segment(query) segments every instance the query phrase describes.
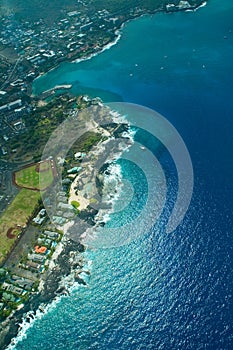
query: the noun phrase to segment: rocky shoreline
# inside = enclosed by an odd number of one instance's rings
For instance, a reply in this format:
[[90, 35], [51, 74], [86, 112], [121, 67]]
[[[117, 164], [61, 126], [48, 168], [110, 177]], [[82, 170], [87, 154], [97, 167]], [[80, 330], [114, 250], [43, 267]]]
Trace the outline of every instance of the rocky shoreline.
[[[89, 275], [88, 271], [83, 270], [84, 266], [84, 262], [82, 254], [85, 250], [85, 246], [80, 242], [80, 238], [78, 241], [66, 238], [63, 242], [63, 246], [62, 250], [55, 261], [55, 265], [52, 270], [48, 270], [42, 278], [42, 287], [40, 291], [30, 297], [29, 301], [21, 309], [17, 310], [6, 320], [0, 324], [0, 348], [5, 349], [10, 344], [12, 339], [17, 336], [20, 329], [20, 323], [29, 311], [35, 314], [38, 309], [42, 310], [56, 298], [63, 295], [69, 295], [69, 289], [75, 282], [85, 286], [86, 282], [80, 276], [81, 271]], [[110, 47], [115, 44], [113, 43], [103, 48], [97, 54]], [[202, 5], [198, 5], [191, 10], [195, 10], [204, 4], [203, 2]], [[84, 58], [82, 60], [90, 59], [93, 56]], [[40, 309], [42, 304], [44, 308]], [[183, 11], [188, 9], [182, 9]], [[92, 214], [95, 216], [96, 213]]]
[[[100, 125], [96, 128], [104, 135], [108, 134], [108, 139], [95, 146], [87, 156], [82, 166], [83, 168], [79, 180], [81, 184], [81, 179], [85, 179], [86, 184], [94, 183], [102, 164], [106, 164], [106, 167], [100, 171], [100, 175], [98, 179], [98, 183], [88, 195], [92, 198], [96, 196], [100, 200], [98, 204], [88, 206], [85, 210], [81, 211], [76, 220], [72, 219], [64, 228], [64, 235], [61, 241], [57, 247], [46, 272], [41, 276], [38, 291], [31, 294], [29, 300], [2, 323], [0, 346], [5, 349], [20, 332], [22, 320], [29, 319], [35, 317], [37, 311], [45, 308], [55, 300], [63, 295], [69, 295], [69, 289], [76, 283], [85, 286], [86, 283], [81, 274], [89, 275], [91, 273], [85, 267], [85, 261], [82, 254], [85, 250], [85, 246], [81, 242], [81, 236], [89, 229], [92, 233], [94, 228], [103, 225], [104, 225], [103, 216], [105, 212], [111, 210], [112, 204], [110, 202], [106, 205], [105, 201], [101, 201], [104, 184], [104, 176], [109, 177], [108, 168], [109, 164], [120, 156], [122, 150], [127, 148], [131, 143], [128, 137], [121, 138], [122, 134], [128, 131], [129, 125], [120, 119], [116, 122], [117, 116], [112, 112], [101, 104], [96, 107], [95, 112], [99, 107], [98, 122], [101, 124], [107, 115], [107, 122], [103, 129]], [[102, 174], [105, 170], [105, 175]]]
[[[26, 315], [30, 312], [31, 315], [35, 315], [36, 311], [38, 310], [42, 311], [47, 306], [56, 298], [60, 296], [69, 294], [69, 289], [75, 281], [81, 285], [86, 285], [86, 282], [78, 275], [82, 272], [86, 272], [83, 270], [84, 264], [82, 254], [85, 250], [85, 247], [80, 243], [75, 242], [71, 240], [67, 240], [64, 244], [61, 252], [57, 258], [55, 267], [44, 275], [42, 281], [44, 282], [42, 290], [31, 297], [21, 310], [16, 310], [14, 314], [1, 324], [0, 336], [0, 348], [5, 349], [11, 342], [13, 338], [17, 336], [21, 328], [20, 325], [23, 319], [25, 319]], [[69, 276], [70, 284], [67, 286], [65, 277]], [[30, 316], [27, 321], [30, 322]], [[86, 271], [87, 275], [90, 272]]]

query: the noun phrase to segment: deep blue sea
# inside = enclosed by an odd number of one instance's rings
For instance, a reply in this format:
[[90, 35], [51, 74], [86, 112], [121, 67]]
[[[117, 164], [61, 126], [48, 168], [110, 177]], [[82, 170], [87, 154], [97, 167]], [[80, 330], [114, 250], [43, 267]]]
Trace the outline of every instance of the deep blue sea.
[[[120, 349], [187, 350], [233, 350], [233, 305], [232, 298], [233, 272], [232, 205], [233, 193], [233, 4], [230, 0], [209, 0], [207, 6], [196, 11], [171, 14], [160, 13], [153, 16], [145, 16], [126, 24], [122, 31], [122, 37], [115, 46], [90, 60], [76, 64], [66, 63], [37, 80], [34, 85], [34, 92], [38, 93], [60, 83], [72, 83], [74, 93], [88, 93], [102, 98], [105, 102], [114, 101], [133, 102], [153, 109], [165, 116], [179, 132], [186, 144], [192, 160], [194, 172], [194, 192], [190, 207], [183, 221], [175, 231], [169, 234], [158, 225], [127, 245], [106, 249], [88, 249], [84, 255], [91, 261], [91, 274], [87, 287], [76, 287], [70, 296], [64, 297], [26, 332], [26, 337], [15, 346], [16, 350], [57, 349], [73, 350], [77, 349], [116, 350]], [[140, 194], [140, 186], [146, 186], [143, 179], [137, 187]], [[124, 169], [127, 177], [127, 165]], [[131, 177], [134, 170], [131, 166]]]

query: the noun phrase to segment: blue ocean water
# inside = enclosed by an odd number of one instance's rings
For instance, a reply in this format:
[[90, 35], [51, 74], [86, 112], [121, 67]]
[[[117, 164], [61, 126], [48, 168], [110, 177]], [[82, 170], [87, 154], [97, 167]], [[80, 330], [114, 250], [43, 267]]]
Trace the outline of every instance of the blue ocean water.
[[188, 212], [181, 225], [172, 234], [166, 234], [160, 226], [127, 245], [109, 249], [88, 250], [85, 254], [92, 262], [91, 275], [87, 288], [76, 288], [69, 297], [65, 297], [27, 331], [27, 337], [17, 344], [16, 350], [47, 349], [136, 349], [229, 350], [233, 348], [233, 322], [232, 284], [233, 278], [232, 232], [233, 164], [232, 160], [233, 140], [232, 136], [233, 124], [233, 80], [233, 4], [227, 0], [210, 0], [207, 6], [194, 13], [158, 14], [154, 16], [146, 16], [129, 23], [124, 28], [121, 39], [115, 47], [88, 61], [77, 64], [64, 64], [35, 82], [34, 89], [36, 93], [61, 83], [72, 83], [74, 92], [90, 93], [101, 97], [106, 101], [122, 101], [138, 103], [154, 109], [164, 115], [180, 132], [189, 150], [193, 163], [195, 178], [193, 198]]

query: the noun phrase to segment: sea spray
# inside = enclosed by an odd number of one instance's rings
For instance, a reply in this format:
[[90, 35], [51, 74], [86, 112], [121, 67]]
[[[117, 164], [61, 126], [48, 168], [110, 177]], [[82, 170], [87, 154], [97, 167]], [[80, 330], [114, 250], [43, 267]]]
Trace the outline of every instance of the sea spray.
[[[46, 304], [44, 303], [40, 304], [36, 311], [31, 310], [26, 313], [22, 319], [22, 321], [19, 325], [19, 330], [17, 335], [11, 341], [6, 350], [17, 350], [16, 345], [22, 341], [27, 338], [27, 331], [34, 326], [36, 322], [40, 320], [46, 315], [53, 311], [62, 300], [63, 299], [68, 297], [72, 297], [72, 293], [76, 292], [81, 288], [86, 286], [75, 281], [75, 270], [72, 270], [70, 274], [66, 276], [62, 277], [61, 282], [60, 280], [59, 287], [61, 288], [65, 286], [66, 292], [61, 295], [57, 295], [51, 302]], [[87, 286], [88, 284], [92, 267], [92, 261], [88, 255], [84, 253], [84, 259], [83, 270], [80, 274], [80, 276], [85, 282]]]
[[47, 314], [51, 311], [55, 309], [57, 304], [60, 302], [62, 297], [65, 297], [63, 296], [57, 296], [52, 302], [46, 305], [45, 304], [41, 304], [37, 310], [35, 312], [31, 310], [26, 313], [23, 318], [21, 323], [19, 325], [19, 330], [17, 336], [13, 338], [12, 339], [10, 343], [6, 349], [8, 350], [12, 350], [16, 349], [16, 345], [24, 339], [27, 338], [27, 332], [29, 328], [33, 327], [36, 321], [42, 319], [43, 316]]
[[[103, 179], [102, 200], [108, 205], [108, 209], [100, 209], [95, 217], [96, 226], [86, 230], [81, 236], [81, 242], [88, 247], [90, 244], [91, 246], [94, 241], [99, 239], [98, 232], [99, 228], [104, 225], [111, 221], [111, 215], [116, 212], [122, 210], [122, 201], [119, 200], [124, 197], [123, 192], [125, 183], [123, 178], [121, 166], [118, 162], [124, 152], [127, 152], [134, 143], [134, 137], [136, 133], [136, 130], [130, 127], [130, 123], [128, 122], [127, 117], [120, 114], [116, 111], [110, 109], [109, 111], [112, 118], [115, 123], [120, 124], [120, 123], [128, 125], [128, 130], [123, 132], [121, 135], [122, 141], [118, 146], [118, 150], [114, 152], [114, 156], [108, 158], [106, 162], [110, 165], [105, 170], [103, 174]], [[127, 143], [125, 142], [127, 139]]]
[[[84, 307], [80, 308], [76, 318], [66, 319], [67, 328], [71, 349], [83, 348], [94, 349], [127, 349], [144, 347], [148, 349], [170, 348], [177, 349], [207, 349], [232, 348], [232, 302], [230, 247], [229, 228], [233, 226], [230, 214], [232, 182], [228, 181], [227, 185], [223, 187], [224, 181], [231, 172], [230, 155], [232, 142], [229, 131], [232, 127], [232, 120], [229, 113], [232, 109], [232, 79], [229, 73], [232, 66], [232, 53], [229, 40], [224, 40], [224, 36], [232, 26], [229, 1], [212, 0], [200, 13], [161, 15], [156, 16], [157, 29], [150, 31], [150, 25], [136, 23], [128, 32], [135, 33], [138, 25], [141, 33], [151, 33], [145, 37], [146, 49], [137, 52], [145, 57], [143, 77], [148, 79], [148, 86], [138, 90], [135, 82], [124, 91], [124, 100], [133, 100], [157, 108], [177, 123], [189, 144], [195, 163], [195, 170], [198, 175], [195, 184], [195, 196], [188, 217], [177, 232], [170, 235], [158, 230], [151, 235], [130, 245], [119, 248], [98, 251], [93, 259], [95, 269], [91, 289], [84, 288], [87, 293]], [[67, 342], [67, 332], [58, 339], [49, 327], [49, 321], [44, 326], [41, 321], [39, 329], [34, 333], [32, 338], [24, 341], [19, 349], [33, 349], [40, 339], [42, 348], [55, 348]], [[160, 67], [161, 48], [170, 59], [170, 70], [151, 69], [149, 62], [153, 61], [153, 67]], [[203, 50], [209, 63], [204, 80], [201, 68], [203, 63]], [[55, 310], [58, 324], [62, 323], [66, 315]], [[80, 300], [65, 306], [70, 309], [79, 307]], [[150, 45], [147, 39], [153, 37], [154, 46]], [[132, 42], [127, 42], [127, 49], [133, 47]], [[132, 36], [136, 48], [139, 41]], [[207, 135], [216, 135], [217, 129], [218, 140]], [[186, 62], [190, 62], [189, 69], [185, 70]], [[121, 57], [125, 57], [125, 48], [121, 53]], [[197, 53], [192, 57], [193, 47]], [[131, 60], [127, 56], [127, 64]], [[128, 91], [133, 91], [130, 97]]]

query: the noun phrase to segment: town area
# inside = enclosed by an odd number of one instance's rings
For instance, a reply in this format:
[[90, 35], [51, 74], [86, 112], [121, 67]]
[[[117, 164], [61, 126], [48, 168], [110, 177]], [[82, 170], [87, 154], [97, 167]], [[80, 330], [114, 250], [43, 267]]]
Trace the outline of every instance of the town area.
[[[76, 147], [75, 152], [67, 158], [64, 167], [63, 191], [57, 192], [58, 210], [51, 220], [43, 205], [41, 196], [57, 178], [56, 165], [57, 159], [49, 158], [41, 162], [41, 156], [45, 145], [54, 130], [75, 111], [99, 105], [99, 99], [86, 96], [72, 96], [70, 92], [71, 85], [56, 86], [38, 96], [32, 96], [32, 86], [34, 79], [47, 72], [62, 62], [81, 60], [99, 52], [118, 37], [121, 26], [127, 21], [142, 15], [164, 10], [170, 12], [195, 8], [202, 1], [176, 1], [172, 3], [165, 1], [146, 1], [138, 6], [135, 0], [130, 1], [120, 9], [106, 1], [106, 6], [96, 7], [93, 1], [78, 0], [73, 7], [63, 8], [50, 16], [34, 16], [29, 20], [27, 15], [23, 16], [18, 9], [1, 12], [0, 31], [0, 236], [1, 240], [0, 257], [0, 319], [3, 323], [30, 301], [32, 297], [42, 290], [42, 276], [47, 276], [51, 271], [54, 261], [57, 257], [56, 252], [63, 250], [64, 232], [57, 228], [79, 214], [81, 209], [76, 184], [72, 187], [74, 199], [67, 203], [68, 194], [74, 179], [81, 173], [82, 180], [88, 177], [82, 166], [91, 147], [105, 140], [106, 135], [100, 132], [86, 134]], [[83, 219], [92, 222], [96, 212], [86, 205], [82, 213]], [[79, 256], [76, 261], [78, 269], [76, 279], [81, 283], [85, 283], [78, 275], [82, 273], [83, 263]], [[39, 173], [44, 180], [39, 179]], [[83, 180], [84, 190], [86, 184]], [[111, 129], [115, 130], [116, 124]]]

